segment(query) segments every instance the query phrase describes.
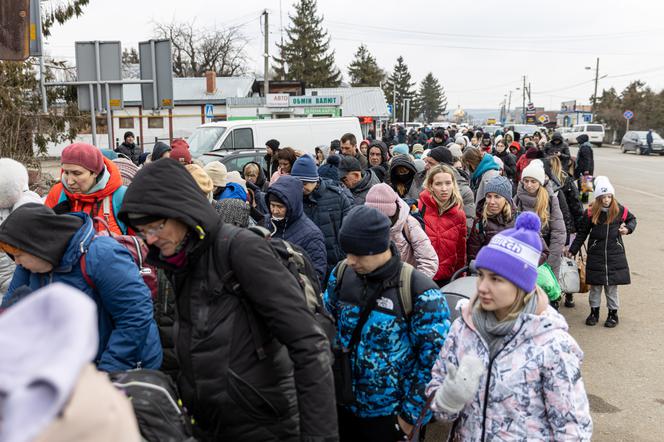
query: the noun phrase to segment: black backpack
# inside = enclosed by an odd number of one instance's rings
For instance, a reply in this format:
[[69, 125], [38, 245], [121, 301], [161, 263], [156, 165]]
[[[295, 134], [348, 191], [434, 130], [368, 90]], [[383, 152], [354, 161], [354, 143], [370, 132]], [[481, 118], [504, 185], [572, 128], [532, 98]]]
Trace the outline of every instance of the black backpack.
[[[283, 264], [299, 283], [303, 297], [309, 309], [315, 317], [316, 321], [332, 347], [336, 339], [336, 330], [334, 318], [325, 308], [318, 276], [310, 259], [303, 249], [280, 238], [273, 238], [267, 229], [257, 226], [253, 226], [246, 229], [265, 239], [270, 246], [277, 260]], [[242, 288], [236, 279], [232, 270], [228, 270], [222, 277], [223, 285], [230, 293], [239, 297], [248, 313], [249, 325], [252, 332], [254, 342], [259, 359], [264, 358], [263, 339], [252, 308], [242, 293]], [[229, 246], [234, 236], [242, 229], [235, 229], [225, 241], [222, 255], [225, 259], [217, 262], [225, 263], [223, 269], [230, 269], [227, 258], [229, 254]]]
[[196, 440], [192, 435], [192, 426], [191, 419], [183, 407], [173, 380], [167, 375], [159, 371], [153, 370], [141, 369], [109, 374], [110, 378], [116, 388], [123, 390], [130, 398], [142, 438], [150, 442], [195, 442]]

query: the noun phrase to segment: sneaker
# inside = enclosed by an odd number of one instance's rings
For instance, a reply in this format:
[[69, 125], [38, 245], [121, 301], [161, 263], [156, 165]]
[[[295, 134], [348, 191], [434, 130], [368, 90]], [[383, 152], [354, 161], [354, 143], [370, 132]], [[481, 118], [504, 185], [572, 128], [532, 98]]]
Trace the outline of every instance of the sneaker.
[[575, 307], [574, 297], [573, 294], [565, 294], [565, 297], [564, 306], [568, 308], [572, 308]]
[[606, 321], [603, 325], [608, 328], [613, 328], [617, 326], [619, 322], [619, 319], [617, 314], [617, 310], [609, 310], [609, 313]]
[[595, 307], [597, 308], [591, 308], [591, 312], [589, 316], [587, 317], [586, 321], [586, 325], [591, 326], [595, 326], [597, 323], [599, 319], [599, 307]]

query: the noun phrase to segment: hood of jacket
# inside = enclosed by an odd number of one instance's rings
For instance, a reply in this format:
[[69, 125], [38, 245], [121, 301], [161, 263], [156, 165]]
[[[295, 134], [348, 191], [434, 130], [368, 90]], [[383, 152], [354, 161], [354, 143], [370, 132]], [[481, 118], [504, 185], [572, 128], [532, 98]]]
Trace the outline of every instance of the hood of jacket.
[[[83, 203], [93, 203], [102, 200], [107, 197], [111, 197], [113, 193], [123, 185], [122, 177], [116, 164], [112, 161], [105, 157], [103, 157], [105, 168], [105, 173], [109, 174], [107, 181], [103, 188], [94, 192], [85, 194], [77, 193], [73, 193], [68, 190], [63, 181], [62, 183], [62, 187], [69, 200], [72, 201], [72, 211], [78, 211], [76, 208], [76, 201]], [[102, 180], [106, 180], [106, 177], [102, 176]]]
[[555, 132], [552, 136], [551, 140], [551, 144], [555, 145], [559, 145], [563, 144], [564, 140], [562, 134], [558, 132]]
[[378, 147], [381, 151], [381, 164], [384, 164], [388, 162], [388, 149], [387, 145], [383, 142], [379, 140], [375, 140], [370, 143], [368, 150], [369, 149], [373, 147]]
[[[391, 160], [389, 171], [390, 179], [392, 184], [396, 184], [397, 182], [401, 182], [407, 185], [411, 183], [417, 171], [416, 167], [413, 160], [411, 159], [409, 155], [398, 155]], [[408, 174], [404, 176], [397, 175], [396, 170], [398, 166], [402, 166], [409, 170]], [[398, 181], [397, 177], [404, 177]]]
[[87, 245], [82, 243], [84, 238], [90, 242], [95, 232], [92, 221], [86, 214], [80, 212], [60, 215], [56, 215], [50, 207], [39, 204], [30, 203], [20, 207], [12, 213], [0, 227], [0, 241], [8, 244], [51, 263], [54, 268], [73, 265]]
[[496, 163], [492, 155], [488, 153], [485, 153], [482, 158], [477, 168], [472, 175], [472, 181], [476, 182], [481, 179], [485, 172], [492, 170], [500, 170], [500, 166]]
[[258, 167], [259, 173], [259, 174], [256, 181], [255, 186], [261, 188], [265, 185], [266, 179], [265, 173], [263, 168], [258, 163], [251, 161], [253, 162], [250, 162], [246, 163], [242, 170], [241, 177], [246, 180], [246, 178], [244, 175], [244, 171], [247, 165], [252, 164], [253, 164]]
[[379, 183], [380, 181], [375, 172], [371, 169], [367, 169], [363, 171], [363, 175], [362, 179], [355, 187], [351, 189], [352, 193], [360, 193], [368, 189], [372, 186]]
[[267, 192], [265, 197], [269, 208], [269, 195], [273, 194], [286, 205], [287, 209], [286, 218], [289, 224], [291, 224], [302, 216], [303, 212], [303, 186], [300, 180], [289, 175], [283, 175], [277, 182], [273, 183]]
[[247, 201], [247, 193], [244, 189], [241, 184], [233, 182], [228, 182], [224, 190], [219, 197], [218, 200], [229, 199], [237, 199], [243, 201]]
[[[142, 214], [155, 217], [178, 220], [196, 232], [199, 240], [207, 240], [211, 233], [215, 233], [221, 221], [217, 213], [201, 190], [193, 177], [180, 162], [169, 158], [164, 158], [141, 168], [135, 177], [132, 184], [127, 190], [118, 217], [128, 225], [132, 225], [129, 214]], [[153, 255], [159, 252], [155, 246], [149, 246]]]

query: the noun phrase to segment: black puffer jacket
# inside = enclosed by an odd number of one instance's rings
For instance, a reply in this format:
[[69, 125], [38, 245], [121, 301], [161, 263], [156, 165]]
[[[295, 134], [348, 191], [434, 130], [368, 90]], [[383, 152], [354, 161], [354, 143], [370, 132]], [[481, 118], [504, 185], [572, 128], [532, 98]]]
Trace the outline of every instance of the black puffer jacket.
[[116, 153], [121, 154], [125, 156], [129, 159], [135, 164], [138, 165], [139, 161], [139, 158], [141, 154], [141, 149], [134, 143], [128, 143], [124, 142], [114, 150]]
[[623, 221], [628, 229], [629, 234], [633, 233], [637, 225], [637, 221], [634, 215], [619, 204], [619, 214], [610, 224], [606, 224], [607, 212], [600, 214], [599, 224], [593, 224], [589, 211], [584, 214], [580, 228], [576, 237], [569, 250], [571, 254], [576, 255], [588, 237], [588, 250], [586, 266], [586, 282], [591, 285], [627, 285], [631, 283], [630, 273], [623, 241], [619, 229]]
[[[574, 174], [577, 179], [585, 173], [583, 172], [588, 172], [589, 175], [594, 175], [594, 158], [592, 146], [587, 140], [581, 144], [578, 151], [575, 170]], [[587, 134], [585, 137], [587, 138]]]
[[517, 159], [515, 155], [511, 153], [507, 148], [501, 152], [494, 151], [494, 155], [502, 160], [504, 165], [504, 170], [505, 176], [509, 179], [514, 183], [516, 182], [516, 163]]
[[[223, 224], [186, 169], [176, 161], [164, 159], [147, 166], [136, 175], [134, 185], [127, 191], [119, 217], [129, 223], [128, 213], [137, 213], [177, 220], [190, 227], [185, 263], [177, 267], [163, 259], [156, 247], [151, 246], [148, 260], [165, 270], [174, 287], [176, 302], [175, 340], [180, 373], [178, 384], [184, 403], [211, 440], [274, 441], [337, 441], [336, 412], [328, 342], [308, 309], [296, 279], [278, 262], [266, 241], [249, 231]], [[231, 295], [225, 288], [223, 278], [230, 269], [242, 289], [242, 296]], [[260, 357], [256, 348], [264, 348], [265, 354]]]
[[571, 158], [571, 155], [568, 144], [564, 140], [563, 136], [559, 132], [555, 132], [552, 137], [551, 141], [546, 144], [544, 148], [544, 153], [546, 157], [555, 155], [559, 156], [563, 169], [563, 170], [568, 171]]

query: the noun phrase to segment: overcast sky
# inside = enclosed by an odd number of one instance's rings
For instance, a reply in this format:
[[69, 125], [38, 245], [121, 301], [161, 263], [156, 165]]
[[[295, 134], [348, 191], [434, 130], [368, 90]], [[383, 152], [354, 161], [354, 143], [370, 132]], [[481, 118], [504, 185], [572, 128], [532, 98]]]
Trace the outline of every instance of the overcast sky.
[[[347, 80], [347, 67], [360, 43], [364, 42], [383, 68], [391, 72], [398, 56], [403, 55], [414, 80], [418, 82], [430, 71], [440, 80], [446, 91], [450, 110], [460, 105], [464, 108], [496, 108], [512, 89], [512, 108], [520, 105], [522, 75], [531, 83], [534, 104], [552, 110], [559, 109], [561, 101], [576, 99], [581, 103], [588, 103], [593, 90], [595, 59], [600, 57], [600, 77], [599, 90], [613, 86], [621, 91], [631, 80], [640, 79], [659, 92], [664, 86], [664, 2], [653, 0], [560, 0], [556, 1], [476, 0], [449, 2], [438, 0], [395, 1], [319, 0], [318, 7], [331, 38], [331, 47], [335, 52], [337, 64]], [[124, 49], [150, 38], [154, 22], [191, 21], [202, 27], [239, 25], [249, 40], [250, 71], [262, 71], [262, 38], [259, 16], [266, 7], [270, 14], [270, 41], [275, 43], [281, 37], [280, 8], [285, 28], [289, 25], [288, 13], [293, 14], [295, 0], [238, 0], [91, 0], [82, 17], [54, 29], [47, 45], [49, 54], [74, 61], [74, 40], [121, 40]]]

